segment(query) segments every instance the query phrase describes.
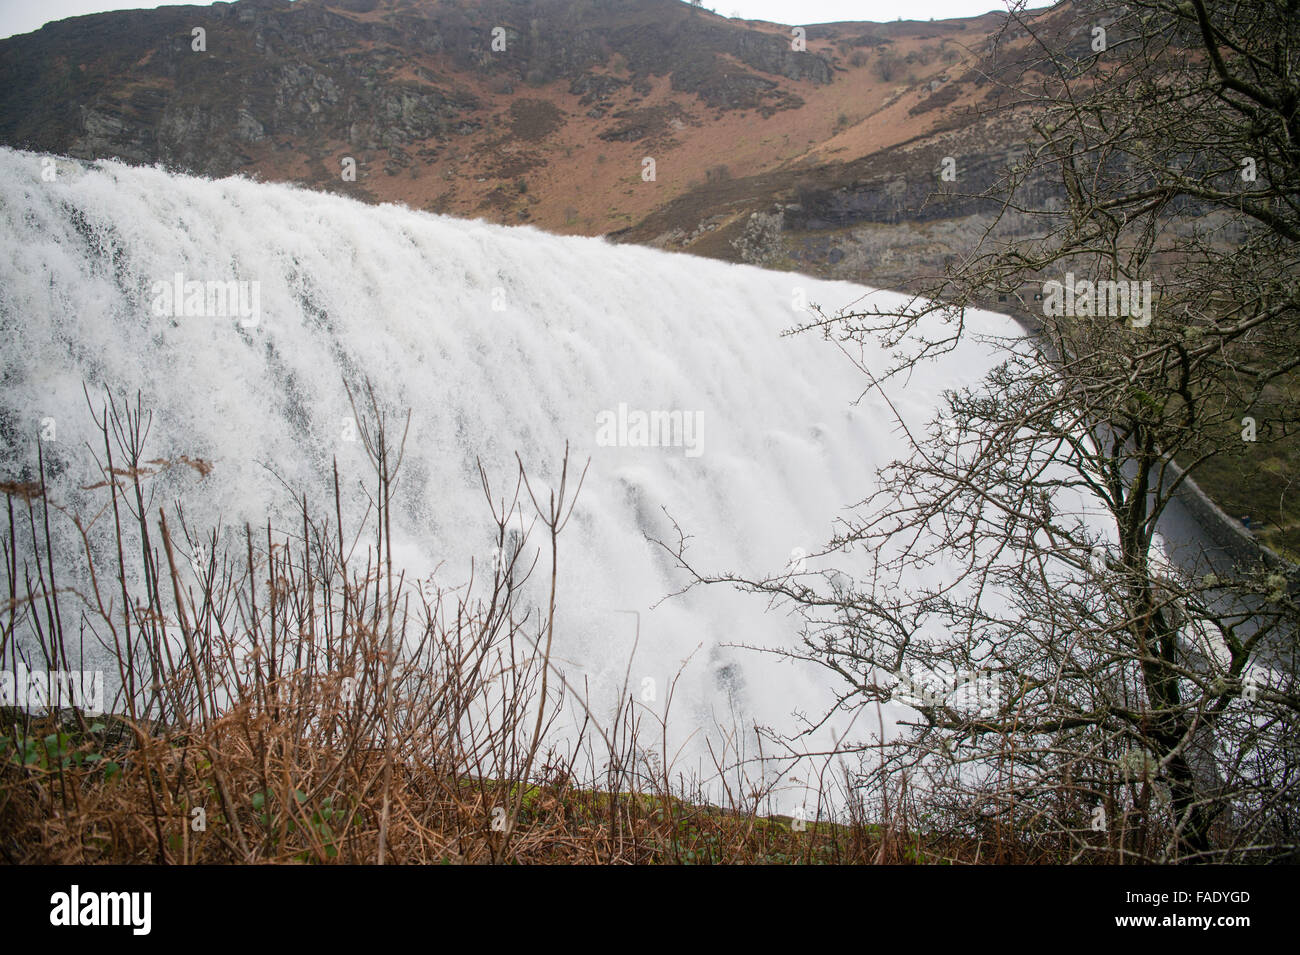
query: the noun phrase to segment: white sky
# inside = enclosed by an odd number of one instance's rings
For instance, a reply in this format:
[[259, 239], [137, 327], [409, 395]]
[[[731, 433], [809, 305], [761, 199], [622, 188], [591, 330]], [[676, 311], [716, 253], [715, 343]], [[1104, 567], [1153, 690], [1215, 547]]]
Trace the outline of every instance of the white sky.
[[[746, 18], [796, 25], [847, 20], [885, 21], [898, 19], [900, 15], [910, 19], [938, 19], [978, 15], [993, 10], [1006, 10], [1007, 0], [863, 0], [704, 0], [703, 5], [725, 16], [737, 14]], [[150, 0], [6, 0], [0, 0], [0, 38], [36, 30], [46, 23], [74, 16], [119, 9], [146, 9], [168, 4]], [[1043, 0], [1028, 0], [1027, 7], [1050, 6]]]

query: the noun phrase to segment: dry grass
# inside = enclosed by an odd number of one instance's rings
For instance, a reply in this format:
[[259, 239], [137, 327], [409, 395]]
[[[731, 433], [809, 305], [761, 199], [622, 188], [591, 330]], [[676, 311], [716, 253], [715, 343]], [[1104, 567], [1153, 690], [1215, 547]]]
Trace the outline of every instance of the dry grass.
[[[166, 463], [144, 457], [145, 412], [108, 399], [102, 410], [104, 520], [113, 522], [106, 549], [95, 540], [96, 525], [57, 507], [44, 480], [5, 484], [9, 522], [4, 554], [10, 592], [0, 651], [5, 670], [70, 667], [69, 646], [92, 637], [114, 652], [121, 688], [102, 717], [69, 708], [42, 713], [6, 706], [0, 743], [0, 853], [8, 863], [834, 863], [977, 860], [980, 849], [970, 840], [908, 837], [906, 814], [870, 821], [859, 806], [834, 824], [759, 815], [767, 793], [760, 785], [728, 785], [724, 807], [705, 802], [703, 785], [645, 758], [643, 716], [626, 691], [611, 718], [601, 718], [550, 663], [551, 617], [520, 605], [520, 590], [537, 567], [523, 567], [524, 541], [510, 544], [505, 522], [519, 504], [532, 504], [542, 530], [550, 608], [560, 579], [559, 538], [580, 487], [565, 462], [557, 489], [536, 494], [521, 463], [512, 494], [494, 507], [503, 559], [455, 591], [426, 592], [391, 566], [388, 522], [402, 447], [369, 391], [358, 424], [376, 472], [378, 492], [364, 547], [356, 530], [344, 529], [336, 469], [334, 514], [325, 519], [302, 506], [293, 531], [243, 528], [242, 547], [220, 550], [216, 534], [202, 540], [184, 525], [183, 514], [146, 513], [144, 484]], [[547, 746], [548, 729], [566, 706], [587, 715], [578, 737]], [[73, 566], [49, 529], [62, 521], [83, 544]], [[735, 769], [720, 752], [719, 777]]]

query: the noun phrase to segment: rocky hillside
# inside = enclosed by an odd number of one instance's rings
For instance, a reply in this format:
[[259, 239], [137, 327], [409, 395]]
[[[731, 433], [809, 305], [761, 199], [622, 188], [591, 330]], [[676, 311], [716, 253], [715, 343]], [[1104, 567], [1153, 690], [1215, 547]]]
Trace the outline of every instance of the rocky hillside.
[[946, 193], [977, 192], [1013, 157], [1021, 134], [1006, 115], [988, 119], [1000, 88], [992, 79], [1028, 39], [1004, 35], [1002, 15], [939, 22], [839, 23], [805, 28], [726, 19], [675, 0], [242, 0], [203, 7], [168, 7], [73, 18], [0, 42], [0, 143], [88, 158], [113, 157], [217, 176], [239, 173], [457, 215], [592, 234], [900, 287], [912, 276], [939, 268], [982, 211], [968, 200], [935, 200], [943, 158], [953, 157], [958, 177]]

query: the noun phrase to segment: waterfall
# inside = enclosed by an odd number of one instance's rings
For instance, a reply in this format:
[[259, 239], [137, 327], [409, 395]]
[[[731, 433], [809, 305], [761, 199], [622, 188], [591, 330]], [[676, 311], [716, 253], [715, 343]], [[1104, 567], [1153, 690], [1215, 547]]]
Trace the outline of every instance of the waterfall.
[[[296, 494], [332, 508], [332, 461], [354, 491], [370, 472], [342, 382], [369, 379], [386, 405], [412, 417], [394, 515], [395, 564], [451, 585], [467, 578], [471, 559], [490, 560], [494, 540], [475, 462], [500, 486], [513, 477], [517, 452], [539, 488], [554, 482], [566, 441], [576, 468], [591, 463], [570, 528], [561, 539], [555, 656], [573, 683], [588, 679], [596, 712], [622, 685], [659, 687], [646, 706], [660, 710], [680, 670], [670, 718], [670, 748], [690, 741], [679, 760], [707, 770], [702, 740], [718, 726], [761, 724], [792, 734], [830, 705], [842, 686], [828, 670], [737, 647], [798, 648], [798, 620], [755, 597], [714, 586], [663, 601], [686, 581], [654, 539], [674, 540], [673, 521], [691, 536], [690, 558], [702, 569], [752, 575], [777, 573], [805, 552], [809, 572], [831, 564], [851, 574], [867, 555], [816, 556], [845, 507], [869, 495], [879, 468], [906, 450], [891, 408], [841, 350], [818, 335], [782, 336], [817, 304], [829, 315], [848, 306], [898, 303], [900, 296], [849, 284], [641, 248], [462, 220], [239, 178], [214, 181], [108, 162], [90, 164], [0, 149], [0, 366], [0, 455], [6, 480], [30, 475], [38, 436], [61, 498], [75, 504], [95, 478], [83, 449], [97, 434], [82, 390], [135, 395], [153, 412], [151, 455], [211, 463], [206, 477], [189, 468], [163, 475], [154, 509], [182, 496], [191, 527], [263, 525], [269, 512], [291, 528]], [[910, 428], [923, 432], [946, 390], [977, 382], [996, 359], [994, 349], [972, 340], [889, 394]], [[975, 312], [966, 327], [989, 334], [1015, 334], [1010, 318]], [[883, 369], [884, 352], [855, 346], [853, 359]], [[827, 745], [825, 727], [808, 744]]]

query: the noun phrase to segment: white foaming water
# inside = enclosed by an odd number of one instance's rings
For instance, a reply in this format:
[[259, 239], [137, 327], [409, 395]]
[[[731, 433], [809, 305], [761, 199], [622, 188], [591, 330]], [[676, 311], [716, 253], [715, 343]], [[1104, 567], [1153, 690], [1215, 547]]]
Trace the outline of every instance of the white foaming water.
[[[136, 393], [154, 414], [148, 456], [205, 458], [215, 465], [205, 480], [189, 473], [165, 479], [153, 510], [182, 494], [191, 527], [260, 525], [269, 511], [293, 528], [291, 488], [321, 508], [331, 507], [330, 464], [336, 455], [355, 502], [370, 471], [359, 442], [347, 440], [352, 414], [342, 382], [369, 378], [388, 407], [413, 410], [393, 527], [401, 566], [450, 586], [468, 578], [471, 558], [489, 560], [494, 541], [475, 463], [480, 458], [499, 496], [512, 486], [517, 451], [538, 488], [553, 484], [566, 440], [577, 468], [591, 464], [573, 520], [560, 543], [556, 652], [572, 684], [589, 679], [598, 716], [624, 680], [639, 610], [642, 635], [630, 672], [633, 691], [653, 678], [661, 714], [669, 684], [686, 660], [670, 714], [670, 751], [693, 736], [676, 765], [685, 772], [710, 767], [702, 739], [717, 723], [799, 730], [795, 712], [817, 717], [840, 687], [830, 672], [727, 645], [798, 647], [798, 618], [765, 611], [766, 601], [715, 586], [658, 604], [685, 580], [645, 536], [674, 540], [669, 514], [692, 536], [690, 555], [701, 569], [759, 575], [782, 571], [795, 547], [817, 552], [843, 508], [869, 494], [879, 467], [905, 451], [889, 409], [865, 380], [835, 347], [814, 336], [780, 337], [800, 316], [792, 307], [795, 286], [829, 313], [862, 300], [867, 288], [638, 248], [469, 222], [238, 179], [211, 181], [107, 162], [86, 167], [61, 159], [54, 182], [42, 181], [42, 156], [0, 149], [0, 303], [4, 477], [11, 479], [35, 458], [34, 440], [43, 423], [55, 433], [43, 448], [62, 477], [65, 501], [93, 479], [80, 449], [96, 436], [82, 389]], [[250, 318], [156, 315], [156, 283], [172, 284], [178, 272], [186, 280], [256, 282], [258, 315]], [[923, 428], [944, 389], [974, 383], [992, 363], [988, 348], [966, 344], [890, 395], [911, 428]], [[602, 446], [598, 418], [639, 411], [680, 411], [700, 428], [682, 447]], [[976, 313], [967, 322], [979, 332], [1015, 334], [1009, 318]], [[854, 555], [836, 554], [836, 565], [852, 571]]]

